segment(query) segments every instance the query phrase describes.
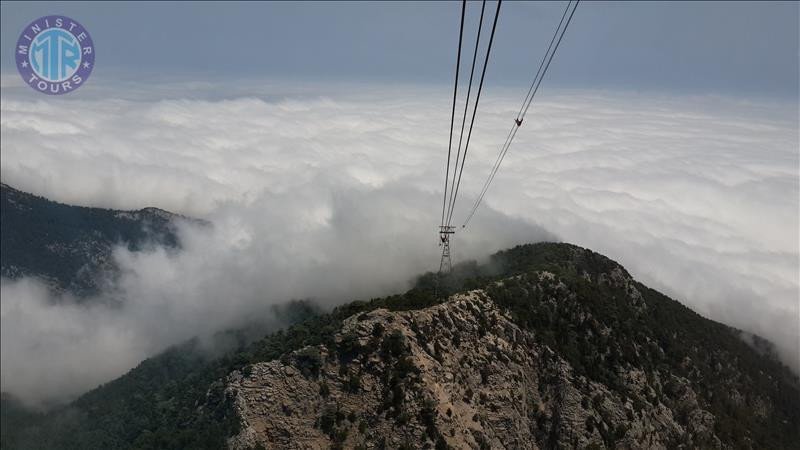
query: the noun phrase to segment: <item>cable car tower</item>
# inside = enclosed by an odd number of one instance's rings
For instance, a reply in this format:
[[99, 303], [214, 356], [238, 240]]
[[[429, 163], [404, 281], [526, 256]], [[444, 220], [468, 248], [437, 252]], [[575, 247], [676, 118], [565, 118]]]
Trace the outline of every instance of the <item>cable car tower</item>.
[[454, 228], [456, 227], [443, 225], [444, 226], [440, 226], [440, 247], [443, 247], [439, 271], [439, 273], [450, 273], [452, 269], [452, 266], [450, 250], [450, 235], [455, 234]]

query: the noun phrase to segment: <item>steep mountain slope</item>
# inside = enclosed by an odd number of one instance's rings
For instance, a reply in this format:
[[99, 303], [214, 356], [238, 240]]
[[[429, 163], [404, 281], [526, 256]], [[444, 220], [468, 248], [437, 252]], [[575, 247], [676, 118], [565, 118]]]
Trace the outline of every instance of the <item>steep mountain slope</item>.
[[[418, 448], [421, 443], [430, 448], [730, 448], [793, 448], [800, 440], [800, 396], [796, 378], [755, 354], [728, 328], [701, 318], [673, 301], [634, 282], [621, 266], [590, 252], [561, 245], [571, 256], [544, 270], [530, 270], [489, 283], [483, 288], [455, 295], [444, 303], [419, 310], [396, 312], [380, 309], [347, 318], [331, 344], [307, 347], [282, 360], [258, 363], [229, 376], [228, 393], [235, 398], [243, 428], [231, 442], [233, 448], [273, 447], [284, 448]], [[544, 245], [516, 248], [509, 256], [520, 257], [527, 250], [549, 253]]]
[[622, 267], [601, 255], [571, 245], [542, 243], [517, 247], [494, 255], [488, 265], [466, 264], [441, 281], [433, 273], [420, 277], [416, 287], [405, 294], [344, 305], [327, 314], [315, 316], [215, 360], [185, 363], [188, 353], [179, 349], [148, 361], [125, 376], [82, 397], [65, 410], [23, 419], [28, 423], [6, 436], [9, 422], [4, 414], [4, 448], [319, 448], [796, 448], [800, 438], [800, 392], [797, 378], [776, 360], [751, 348], [734, 329], [703, 318], [669, 298], [634, 281]]
[[48, 281], [56, 289], [66, 289], [78, 294], [92, 293], [102, 284], [103, 275], [110, 275], [114, 268], [111, 262], [111, 252], [114, 245], [124, 245], [133, 251], [148, 245], [161, 245], [174, 248], [179, 245], [174, 226], [183, 217], [155, 208], [147, 208], [136, 211], [121, 211], [65, 205], [19, 191], [3, 183], [0, 188], [0, 272], [4, 277], [15, 278], [27, 275], [37, 276]]
[[[415, 447], [413, 443], [428, 442], [429, 446], [460, 448], [495, 448], [584, 447], [590, 445], [617, 444], [625, 446], [671, 447], [678, 442], [719, 448], [719, 439], [713, 434], [713, 416], [698, 406], [693, 391], [679, 406], [697, 421], [681, 426], [670, 409], [645, 403], [636, 410], [632, 401], [615, 394], [604, 385], [576, 375], [570, 365], [548, 347], [537, 344], [535, 333], [519, 328], [481, 289], [454, 296], [444, 304], [418, 311], [392, 312], [381, 308], [361, 317], [349, 317], [337, 337], [338, 342], [351, 341], [351, 354], [334, 354], [319, 348], [320, 367], [313, 376], [302, 376], [302, 363], [285, 365], [278, 361], [257, 364], [247, 369], [246, 375], [233, 374], [229, 387], [245, 427], [232, 442], [234, 448], [253, 448], [260, 444], [270, 448], [324, 448], [337, 444], [342, 447]], [[647, 387], [645, 374], [635, 370], [625, 374], [640, 396]]]

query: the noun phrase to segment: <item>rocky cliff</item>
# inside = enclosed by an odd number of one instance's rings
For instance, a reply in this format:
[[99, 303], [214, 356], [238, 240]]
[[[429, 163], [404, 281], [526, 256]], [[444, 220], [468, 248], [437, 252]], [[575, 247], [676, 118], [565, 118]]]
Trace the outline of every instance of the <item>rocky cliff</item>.
[[[346, 448], [427, 447], [478, 448], [551, 448], [603, 446], [608, 439], [625, 448], [673, 448], [680, 442], [690, 447], [721, 448], [720, 440], [713, 432], [714, 416], [698, 404], [696, 395], [686, 381], [677, 377], [673, 380], [683, 391], [673, 408], [648, 399], [654, 392], [642, 370], [621, 370], [625, 388], [642, 400], [638, 405], [601, 384], [575, 374], [572, 366], [547, 346], [537, 344], [535, 333], [521, 329], [481, 289], [450, 298], [446, 303], [418, 311], [392, 312], [382, 309], [348, 319], [336, 339], [352, 348], [350, 355], [333, 352], [324, 347], [307, 347], [292, 354], [286, 362], [274, 361], [249, 366], [246, 374], [235, 372], [230, 377], [229, 389], [236, 395], [236, 409], [243, 420], [244, 430], [230, 442], [233, 448], [248, 449], [263, 445], [267, 448], [329, 448], [336, 445]], [[675, 420], [678, 414], [690, 418], [685, 425]], [[318, 359], [309, 369], [308, 358]]]

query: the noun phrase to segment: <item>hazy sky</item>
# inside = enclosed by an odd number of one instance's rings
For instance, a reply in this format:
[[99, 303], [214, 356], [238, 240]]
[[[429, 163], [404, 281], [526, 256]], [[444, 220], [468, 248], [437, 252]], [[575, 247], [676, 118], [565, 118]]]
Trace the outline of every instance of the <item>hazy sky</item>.
[[[157, 2], [111, 3], [2, 3], [2, 70], [14, 71], [12, 49], [22, 27], [42, 15], [65, 14], [81, 22], [93, 35], [98, 57], [94, 77], [119, 77], [121, 71], [192, 76], [205, 73], [254, 77], [323, 80], [372, 80], [407, 83], [451, 83], [461, 7], [458, 2], [246, 3], [223, 2], [181, 3]], [[796, 98], [798, 90], [798, 3], [738, 2], [615, 3], [587, 2], [581, 4], [547, 79], [547, 86], [725, 93]], [[539, 61], [565, 3], [505, 2], [502, 10], [486, 86], [526, 84]], [[468, 17], [476, 21], [481, 3], [470, 2]], [[472, 46], [472, 32], [465, 39]]]

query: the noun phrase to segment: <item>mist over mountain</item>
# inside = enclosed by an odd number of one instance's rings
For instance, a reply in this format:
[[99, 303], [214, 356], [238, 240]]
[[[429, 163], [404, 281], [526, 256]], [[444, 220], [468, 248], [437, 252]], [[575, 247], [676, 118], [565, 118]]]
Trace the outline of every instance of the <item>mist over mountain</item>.
[[[555, 446], [740, 447], [792, 448], [800, 415], [800, 381], [779, 359], [773, 344], [759, 336], [712, 322], [631, 278], [625, 269], [599, 254], [566, 244], [531, 244], [495, 254], [484, 264], [460, 264], [452, 275], [439, 281], [433, 273], [419, 277], [406, 294], [350, 303], [323, 314], [314, 303], [269, 301], [250, 311], [249, 321], [216, 322], [197, 339], [198, 326], [157, 339], [158, 345], [142, 352], [109, 337], [131, 338], [124, 324], [144, 312], [140, 291], [113, 290], [120, 302], [109, 307], [107, 285], [81, 284], [81, 274], [115, 273], [112, 286], [142, 285], [143, 279], [129, 276], [163, 258], [179, 258], [198, 244], [213, 245], [215, 226], [154, 209], [128, 212], [63, 205], [3, 185], [3, 225], [16, 228], [3, 236], [3, 273], [18, 279], [3, 279], [3, 351], [2, 448], [240, 448], [312, 446], [337, 448], [413, 446], [417, 443], [438, 448]], [[20, 332], [37, 322], [86, 327], [108, 322], [95, 336], [105, 336], [104, 347], [97, 347], [98, 337], [79, 341], [89, 352], [122, 353], [123, 359], [85, 366], [95, 373], [76, 385], [76, 364], [90, 362], [72, 345], [56, 345], [55, 337], [75, 335], [36, 327]], [[36, 265], [37, 259], [14, 259], [28, 250], [48, 261], [53, 248], [68, 256], [61, 265]], [[93, 385], [105, 382], [182, 337], [187, 340], [145, 360], [128, 373], [60, 406]], [[19, 315], [18, 308], [41, 311], [32, 316]], [[263, 335], [264, 331], [294, 324], [287, 330]], [[174, 291], [161, 293], [165, 299], [181, 299]], [[30, 351], [33, 341], [48, 351]]]
[[[169, 222], [180, 247], [154, 244], [158, 239], [136, 248], [121, 240], [109, 246], [97, 229], [111, 236], [151, 236], [148, 221], [131, 222], [114, 216], [129, 213], [53, 204], [42, 199], [27, 203], [32, 207], [23, 217], [46, 217], [54, 207], [60, 214], [51, 227], [59, 228], [59, 220], [75, 216], [87, 219], [52, 236], [89, 236], [99, 253], [89, 255], [88, 260], [105, 260], [112, 273], [98, 279], [109, 281], [91, 293], [53, 289], [54, 274], [0, 279], [2, 308], [1, 349], [2, 391], [12, 393], [29, 406], [48, 407], [69, 401], [86, 391], [122, 375], [144, 359], [195, 337], [206, 343], [219, 333], [248, 327], [275, 328], [285, 323], [274, 310], [292, 299], [312, 299], [325, 309], [353, 298], [368, 298], [408, 289], [419, 268], [436, 259], [437, 247], [423, 237], [422, 217], [411, 213], [417, 205], [434, 201], [434, 195], [396, 185], [370, 191], [338, 185], [326, 222], [300, 227], [309, 212], [296, 199], [313, 197], [313, 191], [270, 194], [247, 206], [232, 203], [203, 221], [180, 219]], [[552, 239], [552, 235], [536, 227], [489, 211], [477, 224], [478, 236], [498, 234], [502, 225], [505, 235], [497, 241], [479, 241], [459, 247], [460, 255], [487, 255], [498, 242]], [[51, 239], [48, 227], [38, 227], [40, 234], [22, 242], [21, 249]], [[391, 208], [399, 214], [373, 215], [377, 205]], [[392, 239], [409, 244], [386, 247]], [[297, 209], [279, 207], [294, 204]]]
[[[158, 292], [141, 292], [151, 297], [192, 296], [206, 306], [221, 298], [246, 297], [251, 305], [261, 292], [275, 292], [275, 302], [290, 298], [325, 297], [328, 303], [395, 292], [406, 287], [408, 278], [437, 264], [434, 232], [438, 221], [443, 163], [441, 131], [448, 127], [448, 98], [439, 87], [366, 84], [210, 80], [193, 83], [161, 77], [128, 83], [96, 81], [68, 104], [75, 114], [66, 116], [52, 99], [31, 100], [13, 78], [4, 75], [2, 180], [16, 188], [68, 204], [130, 210], [151, 206], [217, 223], [216, 233], [185, 233], [199, 238], [190, 252], [170, 260], [156, 253], [120, 254], [125, 263], [159, 268], [131, 270], [145, 286], [159, 286]], [[772, 340], [787, 363], [800, 370], [800, 329], [798, 324], [800, 184], [797, 175], [798, 112], [795, 103], [764, 99], [586, 90], [544, 91], [513, 151], [470, 229], [458, 235], [455, 258], [478, 258], [524, 241], [561, 240], [591, 248], [622, 262], [636, 277], [707, 316]], [[464, 175], [462, 208], [468, 207], [489, 170], [509, 120], [518, 107], [517, 91], [496, 87], [487, 90]], [[314, 269], [319, 285], [298, 279], [294, 274]], [[268, 282], [251, 268], [265, 266], [277, 274]], [[167, 277], [182, 275], [186, 289], [172, 289]], [[208, 316], [227, 317], [225, 310]]]
[[[324, 311], [349, 300], [384, 296], [414, 287], [413, 278], [436, 263], [438, 250], [428, 233], [439, 217], [428, 207], [441, 201], [430, 166], [428, 124], [420, 123], [416, 135], [393, 128], [410, 110], [391, 101], [370, 108], [363, 100], [308, 99], [272, 102], [257, 98], [219, 101], [169, 100], [153, 104], [128, 102], [79, 104], [94, 129], [125, 129], [113, 116], [145, 117], [141, 133], [122, 143], [114, 133], [87, 138], [84, 122], [57, 129], [81, 143], [81, 151], [49, 154], [72, 170], [53, 171], [22, 148], [46, 148], [53, 130], [32, 118], [50, 117], [47, 103], [4, 102], [3, 179], [64, 201], [134, 210], [152, 203], [210, 222], [211, 226], [180, 219], [154, 235], [157, 245], [128, 243], [153, 232], [146, 219], [129, 224], [112, 211], [87, 216], [86, 207], [73, 207], [79, 217], [99, 218], [77, 224], [73, 236], [102, 236], [100, 252], [115, 269], [114, 282], [85, 295], [54, 287], [43, 275], [2, 278], [2, 365], [4, 429], [23, 430], [9, 435], [11, 447], [60, 448], [72, 439], [75, 447], [216, 448], [223, 443], [269, 444], [260, 427], [278, 427], [280, 433], [336, 444], [380, 441], [357, 433], [362, 423], [318, 397], [286, 398], [287, 411], [323, 409], [325, 417], [296, 413], [295, 420], [277, 424], [256, 420], [251, 414], [275, 405], [231, 392], [244, 385], [262, 390], [267, 399], [277, 372], [257, 364], [280, 361], [280, 373], [304, 370], [292, 352], [322, 342], [319, 337], [268, 337], [266, 356], [255, 357], [242, 337], [239, 350], [211, 360], [205, 345], [221, 332], [240, 329], [258, 318], [276, 329], [294, 322], [277, 316], [274, 308], [292, 299], [312, 299]], [[537, 418], [492, 410], [491, 391], [473, 408], [447, 406], [459, 421], [446, 426], [432, 415], [429, 394], [412, 395], [404, 415], [398, 405], [369, 428], [398, 430], [398, 439], [467, 443], [506, 442], [511, 428], [481, 423], [482, 413], [537, 429], [530, 438], [543, 445], [575, 436], [584, 445], [643, 442], [739, 445], [751, 441], [786, 448], [784, 422], [793, 425], [793, 376], [772, 357], [777, 354], [786, 365], [797, 365], [793, 269], [798, 264], [791, 248], [796, 182], [787, 170], [792, 129], [776, 122], [753, 124], [741, 103], [725, 115], [703, 100], [704, 115], [675, 116], [680, 107], [671, 103], [637, 104], [643, 118], [659, 113], [687, 135], [651, 135], [652, 123], [632, 119], [627, 141], [602, 130], [624, 110], [620, 99], [565, 97], [550, 105], [549, 125], [571, 129], [578, 119], [602, 144], [566, 131], [539, 134], [547, 157], [521, 156], [455, 248], [458, 260], [477, 259], [521, 242], [551, 241], [566, 237], [594, 243], [632, 263], [634, 273], [704, 314], [744, 330], [738, 331], [677, 315], [696, 325], [697, 350], [674, 344], [666, 329], [658, 345], [694, 360], [712, 347], [697, 330], [725, 330], [713, 344], [728, 349], [693, 369], [669, 363], [653, 369], [650, 353], [618, 374], [588, 374], [589, 367], [605, 367], [641, 343], [624, 336], [604, 352], [612, 360], [581, 360], [601, 347], [578, 342], [552, 351], [572, 369], [545, 368], [533, 359], [523, 365], [548, 381], [518, 383], [498, 378], [494, 387], [546, 392], [550, 382], [576, 372], [586, 403], [570, 389], [538, 396]], [[579, 314], [568, 309], [544, 313], [538, 324], [558, 337], [578, 323], [579, 335], [594, 339], [603, 327], [587, 332]], [[95, 142], [133, 147], [115, 163], [123, 180], [138, 182], [136, 191], [94, 172], [103, 154]], [[301, 119], [313, 124], [310, 114], [336, 114], [336, 127], [316, 130], [307, 141], [281, 140], [280, 129]], [[689, 136], [698, 139], [711, 126], [728, 135], [707, 157], [679, 145]], [[395, 389], [392, 360], [365, 369], [375, 392]], [[340, 378], [310, 378], [303, 388], [349, 395], [350, 372]], [[247, 115], [260, 124], [236, 134], [241, 141], [213, 141]], [[346, 314], [299, 328], [324, 330], [330, 341]], [[166, 167], [153, 172], [131, 155], [144, 151], [159, 155]], [[65, 188], [56, 192], [45, 178], [21, 176], [38, 163], [42, 173], [55, 173]], [[384, 146], [377, 152], [351, 144], [365, 133]], [[595, 151], [588, 162], [576, 157], [586, 145], [605, 148], [619, 143], [617, 151]], [[498, 350], [474, 345], [476, 353], [454, 354], [477, 362]], [[244, 144], [260, 150], [229, 160], [221, 155]], [[246, 385], [248, 363], [267, 379], [265, 384]], [[168, 146], [147, 139], [164, 127], [173, 133]], [[508, 109], [502, 101], [487, 102], [490, 118]], [[338, 373], [342, 364], [329, 362], [322, 347], [319, 364]], [[640, 414], [628, 431], [618, 427], [629, 412]], [[759, 147], [777, 151], [765, 161], [752, 159]], [[481, 282], [462, 284], [452, 292], [489, 288]], [[471, 430], [469, 439], [448, 441], [448, 433]], [[754, 213], [787, 219], [768, 223], [753, 221]], [[434, 385], [450, 383], [445, 372], [435, 370]], [[404, 340], [418, 363], [427, 364], [414, 345]], [[440, 355], [447, 364], [445, 336], [438, 336]], [[747, 367], [769, 367], [766, 381]], [[374, 400], [355, 396], [347, 401], [374, 406]], [[604, 326], [613, 330], [628, 322], [619, 317]], [[681, 178], [687, 160], [693, 162], [692, 176]], [[651, 341], [653, 321], [639, 325]], [[258, 166], [264, 159], [285, 161], [279, 166]], [[667, 373], [677, 376], [666, 399]], [[648, 387], [631, 382], [642, 370]], [[47, 211], [57, 207], [45, 201], [31, 203]], [[420, 311], [434, 305], [428, 300], [414, 301]], [[466, 395], [445, 386], [442, 391], [454, 397]], [[530, 354], [547, 353], [532, 341]], [[638, 152], [645, 144], [658, 146], [658, 151]], [[181, 143], [193, 141], [192, 159]], [[744, 411], [760, 410], [755, 423]], [[103, 115], [91, 116], [94, 107], [107, 108]], [[684, 326], [659, 318], [672, 330]], [[347, 164], [334, 154], [351, 154]], [[33, 227], [46, 236], [51, 227]], [[378, 402], [394, 402], [395, 392]], [[573, 403], [552, 403], [563, 396]], [[705, 127], [687, 126], [698, 119]], [[542, 228], [559, 229], [558, 237]]]

